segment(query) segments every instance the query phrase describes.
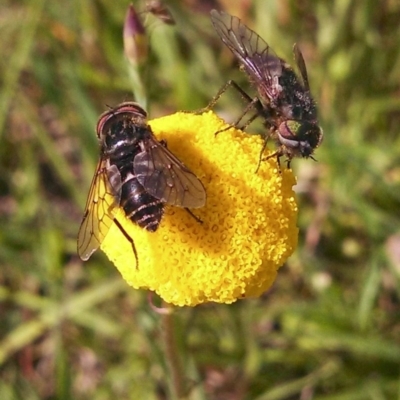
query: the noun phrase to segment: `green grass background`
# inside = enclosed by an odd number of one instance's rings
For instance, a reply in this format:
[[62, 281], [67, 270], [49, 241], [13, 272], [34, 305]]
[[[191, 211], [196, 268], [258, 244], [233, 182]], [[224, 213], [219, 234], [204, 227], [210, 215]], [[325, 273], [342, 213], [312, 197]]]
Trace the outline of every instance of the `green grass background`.
[[[324, 141], [316, 153], [317, 162], [296, 159], [292, 164], [298, 178], [300, 240], [298, 249], [283, 268], [273, 288], [261, 298], [229, 305], [208, 305], [178, 310], [176, 317], [177, 351], [186, 371], [187, 399], [258, 400], [296, 399], [307, 400], [400, 399], [400, 2], [396, 0], [271, 0], [211, 1], [166, 1], [178, 24], [171, 28], [144, 14], [151, 48], [144, 78], [151, 117], [204, 107], [228, 77], [238, 80], [253, 94], [245, 75], [239, 71], [230, 54], [213, 31], [208, 14], [211, 8], [227, 9], [253, 27], [279, 55], [292, 63], [291, 47], [298, 41], [306, 60], [313, 94], [318, 102]], [[123, 55], [122, 28], [128, 1], [84, 0], [58, 1], [42, 0], [2, 0], [0, 11], [0, 399], [173, 399], [161, 338], [160, 317], [149, 308], [146, 292], [131, 290], [100, 251], [84, 264], [76, 256], [76, 237], [98, 153], [94, 129], [98, 116], [108, 106], [132, 99], [132, 81]], [[233, 90], [220, 100], [216, 111], [232, 122], [245, 105]], [[143, 9], [143, 3], [135, 3], [137, 10]]]

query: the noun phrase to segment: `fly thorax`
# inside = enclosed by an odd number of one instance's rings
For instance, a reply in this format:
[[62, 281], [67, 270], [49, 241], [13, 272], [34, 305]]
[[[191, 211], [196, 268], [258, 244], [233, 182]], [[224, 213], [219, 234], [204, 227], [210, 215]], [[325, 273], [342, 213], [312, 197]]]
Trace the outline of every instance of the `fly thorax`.
[[124, 158], [128, 155], [133, 155], [139, 151], [139, 143], [142, 139], [143, 135], [142, 131], [140, 128], [133, 125], [120, 123], [122, 124], [115, 124], [107, 133], [103, 138], [103, 153], [111, 158], [115, 159], [119, 159]]

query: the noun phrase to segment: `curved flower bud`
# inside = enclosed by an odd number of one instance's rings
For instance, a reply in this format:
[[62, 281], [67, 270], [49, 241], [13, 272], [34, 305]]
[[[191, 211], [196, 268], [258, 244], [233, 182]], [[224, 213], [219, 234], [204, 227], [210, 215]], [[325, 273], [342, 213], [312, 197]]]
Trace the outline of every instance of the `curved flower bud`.
[[132, 4], [130, 4], [128, 8], [125, 20], [123, 32], [124, 51], [125, 55], [130, 63], [134, 66], [142, 64], [147, 61], [148, 46], [146, 33], [143, 25]]

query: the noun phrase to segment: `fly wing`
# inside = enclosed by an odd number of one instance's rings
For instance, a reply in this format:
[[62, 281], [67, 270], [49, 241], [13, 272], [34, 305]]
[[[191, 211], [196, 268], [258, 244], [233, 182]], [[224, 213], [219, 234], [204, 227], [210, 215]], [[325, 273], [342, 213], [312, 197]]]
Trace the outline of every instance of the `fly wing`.
[[310, 91], [309, 84], [308, 75], [306, 65], [302, 54], [297, 44], [295, 44], [294, 43], [293, 50], [295, 61], [297, 65], [303, 80], [304, 86], [304, 88], [308, 91]]
[[313, 99], [311, 95], [309, 84], [308, 75], [306, 65], [302, 54], [297, 44], [294, 44], [293, 49], [294, 56], [297, 66], [302, 78], [303, 86], [305, 93], [301, 93], [301, 90], [296, 91], [298, 92], [296, 102], [302, 102], [307, 105], [303, 107], [303, 112], [300, 119], [306, 119], [315, 123], [317, 119], [317, 108]]
[[121, 177], [116, 167], [107, 168], [106, 161], [100, 160], [96, 168], [95, 174], [92, 181], [82, 222], [79, 230], [77, 244], [77, 249], [79, 257], [85, 261], [97, 250], [106, 236], [114, 220], [115, 213], [120, 202]]
[[168, 204], [182, 207], [197, 208], [204, 206], [206, 201], [206, 194], [204, 186], [194, 173], [190, 170], [162, 144], [152, 137], [146, 143], [144, 150], [134, 157], [134, 171], [137, 179], [149, 194]]
[[282, 74], [282, 60], [277, 56], [266, 42], [255, 32], [242, 23], [240, 19], [225, 13], [211, 10], [211, 20], [216, 31], [225, 45], [228, 47], [240, 62], [249, 76], [256, 85], [264, 99], [266, 95], [273, 104], [281, 92], [278, 79]]

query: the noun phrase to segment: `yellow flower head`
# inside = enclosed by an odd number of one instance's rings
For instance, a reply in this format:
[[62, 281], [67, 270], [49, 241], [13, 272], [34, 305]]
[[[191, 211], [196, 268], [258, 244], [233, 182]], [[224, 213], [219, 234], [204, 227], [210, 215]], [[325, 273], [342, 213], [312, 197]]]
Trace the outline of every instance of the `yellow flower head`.
[[167, 302], [179, 306], [192, 306], [206, 302], [232, 303], [238, 299], [260, 295], [272, 285], [279, 268], [293, 252], [297, 244], [297, 205], [292, 187], [296, 182], [291, 170], [279, 168], [275, 158], [262, 162], [259, 171], [255, 173], [263, 140], [259, 136], [246, 134], [233, 128], [214, 137], [215, 132], [226, 127], [226, 123], [211, 112], [200, 115], [178, 113], [148, 122], [156, 137], [167, 141], [169, 149], [197, 175], [205, 187], [207, 195], [206, 207], [192, 210], [204, 223], [200, 223], [184, 209], [166, 205], [166, 211], [160, 226], [154, 234], [139, 227], [126, 218], [122, 208], [116, 217], [125, 230], [134, 240], [139, 260], [138, 268], [136, 268], [131, 244], [114, 223], [102, 244], [101, 248], [116, 266], [126, 281], [135, 288], [146, 288], [156, 292]]

